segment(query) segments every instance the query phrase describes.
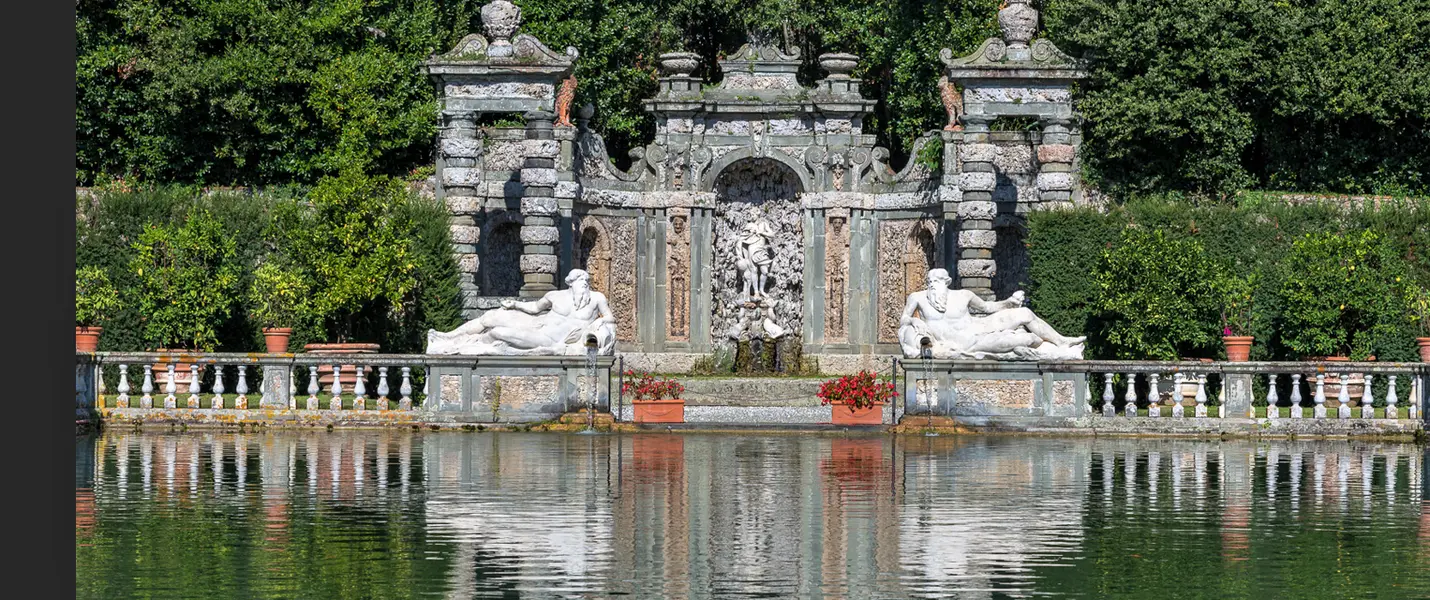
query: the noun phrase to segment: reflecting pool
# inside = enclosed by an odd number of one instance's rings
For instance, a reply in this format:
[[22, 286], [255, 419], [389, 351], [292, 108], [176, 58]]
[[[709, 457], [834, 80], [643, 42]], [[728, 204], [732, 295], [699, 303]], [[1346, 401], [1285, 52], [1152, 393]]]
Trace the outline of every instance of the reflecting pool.
[[112, 433], [78, 439], [76, 507], [78, 597], [403, 598], [415, 597], [652, 598], [824, 597], [829, 598], [1005, 598], [1046, 596], [1089, 598], [1430, 598], [1430, 495], [1425, 492], [1426, 453], [1420, 446], [1331, 441], [1215, 441], [974, 436], [873, 436], [400, 432]]

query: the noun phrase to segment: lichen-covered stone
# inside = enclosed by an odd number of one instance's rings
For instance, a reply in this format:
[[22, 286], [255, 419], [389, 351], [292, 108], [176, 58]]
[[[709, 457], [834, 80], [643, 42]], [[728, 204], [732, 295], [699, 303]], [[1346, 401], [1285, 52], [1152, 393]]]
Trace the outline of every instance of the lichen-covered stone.
[[968, 277], [991, 278], [996, 271], [996, 263], [992, 260], [986, 260], [970, 259], [958, 261], [957, 269], [959, 277]]
[[491, 171], [519, 171], [525, 159], [525, 147], [522, 141], [489, 141], [483, 157], [483, 161], [485, 168]]
[[444, 201], [449, 211], [455, 214], [473, 214], [481, 211], [482, 203], [481, 198], [466, 196], [447, 196]]
[[1070, 173], [1040, 173], [1037, 177], [1037, 185], [1040, 190], [1072, 190], [1074, 183], [1074, 175]]
[[558, 181], [555, 186], [554, 193], [554, 197], [564, 199], [573, 199], [578, 197], [580, 190], [580, 186], [577, 182], [571, 181]]
[[971, 231], [960, 231], [958, 234], [958, 243], [960, 248], [973, 248], [986, 249], [995, 247], [997, 239], [997, 235], [995, 231], [991, 230], [975, 230]]
[[998, 146], [991, 144], [986, 144], [977, 143], [973, 144], [965, 144], [960, 147], [960, 159], [964, 162], [993, 162], [998, 154]]
[[994, 173], [962, 173], [960, 177], [960, 187], [964, 192], [977, 191], [985, 191], [990, 192], [995, 189], [997, 181]]
[[538, 168], [522, 168], [520, 175], [520, 179], [523, 184], [530, 186], [541, 186], [554, 187], [557, 181], [556, 169]]
[[529, 225], [521, 227], [520, 239], [525, 244], [556, 244], [560, 240], [559, 228], [551, 226], [534, 226]]
[[997, 212], [997, 206], [995, 202], [989, 201], [963, 201], [958, 204], [957, 213], [960, 218], [965, 219], [990, 220], [996, 216]]
[[556, 273], [557, 267], [557, 257], [554, 255], [540, 254], [542, 255], [524, 254], [520, 256], [520, 271], [523, 273], [548, 273], [552, 274]]
[[550, 84], [536, 83], [498, 82], [494, 83], [456, 85], [446, 85], [445, 92], [447, 97], [508, 98], [522, 98], [553, 99], [555, 87]]
[[522, 197], [520, 204], [520, 209], [523, 214], [541, 216], [557, 214], [557, 200], [553, 197]]
[[458, 138], [443, 138], [440, 143], [441, 152], [446, 156], [452, 157], [473, 158], [481, 156], [483, 147], [481, 140], [476, 139]]
[[461, 254], [457, 259], [459, 271], [467, 273], [473, 273], [477, 272], [480, 262], [479, 256], [475, 254]]
[[1032, 380], [1010, 380], [991, 379], [985, 380], [961, 379], [955, 381], [953, 387], [958, 406], [980, 406], [1007, 409], [1026, 409], [1033, 408], [1035, 404], [1034, 384]]
[[453, 186], [474, 186], [482, 182], [482, 170], [478, 168], [456, 167], [449, 167], [442, 170], [442, 176], [445, 184]]
[[1037, 165], [1034, 160], [1032, 148], [1028, 144], [1019, 143], [1017, 144], [1000, 144], [996, 146], [998, 151], [993, 161], [996, 171], [1005, 175], [1032, 173], [1037, 173]]
[[1074, 146], [1066, 144], [1045, 144], [1038, 147], [1037, 157], [1040, 163], [1072, 163], [1075, 155]]
[[453, 225], [449, 227], [452, 242], [462, 244], [475, 244], [479, 242], [480, 236], [480, 228], [476, 226], [464, 225]]

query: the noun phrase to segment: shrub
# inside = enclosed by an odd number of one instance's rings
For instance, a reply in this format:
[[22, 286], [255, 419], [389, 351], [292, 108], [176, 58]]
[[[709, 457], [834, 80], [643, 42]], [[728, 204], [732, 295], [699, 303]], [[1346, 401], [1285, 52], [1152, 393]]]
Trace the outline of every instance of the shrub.
[[1410, 320], [1421, 337], [1430, 336], [1430, 290], [1419, 286], [1408, 286], [1406, 293], [1406, 311]]
[[823, 382], [817, 394], [823, 405], [839, 404], [851, 406], [851, 410], [872, 407], [876, 403], [888, 403], [899, 395], [892, 382], [885, 380], [866, 370], [861, 370], [858, 374], [844, 376]]
[[76, 274], [76, 322], [77, 326], [93, 327], [102, 325], [120, 305], [118, 293], [102, 269], [94, 266], [77, 267]]
[[1400, 307], [1388, 299], [1403, 296], [1392, 284], [1404, 278], [1396, 256], [1374, 231], [1363, 230], [1357, 233], [1330, 232], [1305, 235], [1295, 240], [1285, 260], [1280, 295], [1285, 306], [1282, 321], [1283, 334], [1287, 347], [1303, 356], [1347, 356], [1362, 361], [1373, 354], [1378, 338], [1395, 335], [1389, 319]]
[[1210, 355], [1217, 347], [1219, 330], [1215, 325], [1219, 318], [1223, 299], [1219, 289], [1222, 274], [1197, 240], [1170, 238], [1161, 230], [1148, 231], [1139, 227], [1128, 227], [1118, 245], [1103, 252], [1103, 258], [1094, 277], [1097, 285], [1096, 303], [1101, 334], [1095, 338], [1106, 344], [1110, 354], [1122, 359], [1176, 360], [1185, 357]]
[[149, 225], [135, 243], [136, 254], [131, 262], [131, 269], [139, 282], [139, 296], [145, 342], [154, 348], [180, 347], [188, 349], [212, 351], [217, 341], [216, 328], [230, 316], [239, 287], [240, 269], [232, 260], [236, 254], [236, 243], [222, 228], [221, 224], [204, 209], [189, 214], [181, 224]]
[[250, 316], [263, 328], [292, 327], [309, 315], [310, 290], [306, 279], [294, 266], [276, 262], [265, 262], [254, 271], [254, 278], [249, 288]]

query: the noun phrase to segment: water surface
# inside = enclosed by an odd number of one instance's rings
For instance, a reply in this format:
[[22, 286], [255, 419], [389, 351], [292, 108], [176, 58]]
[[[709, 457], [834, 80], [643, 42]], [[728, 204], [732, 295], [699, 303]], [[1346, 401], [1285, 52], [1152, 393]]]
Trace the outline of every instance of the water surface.
[[686, 434], [571, 435], [544, 433], [274, 432], [252, 434], [111, 432], [77, 439], [77, 570], [79, 598], [442, 598], [769, 597], [888, 598], [1430, 598], [1430, 503], [1424, 490], [1426, 457], [1419, 446], [1328, 442], [1221, 442], [958, 436], [858, 437]]

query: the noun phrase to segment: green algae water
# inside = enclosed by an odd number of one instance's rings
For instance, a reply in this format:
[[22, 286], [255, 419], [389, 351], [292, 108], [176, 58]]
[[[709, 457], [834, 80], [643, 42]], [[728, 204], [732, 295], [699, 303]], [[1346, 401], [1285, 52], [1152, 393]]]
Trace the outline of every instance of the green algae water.
[[1430, 598], [1430, 497], [1425, 490], [1426, 452], [1419, 446], [1349, 442], [1060, 439], [1023, 437], [656, 434], [574, 435], [543, 433], [279, 432], [243, 434], [113, 432], [77, 439], [76, 550], [79, 598], [1028, 598]]

